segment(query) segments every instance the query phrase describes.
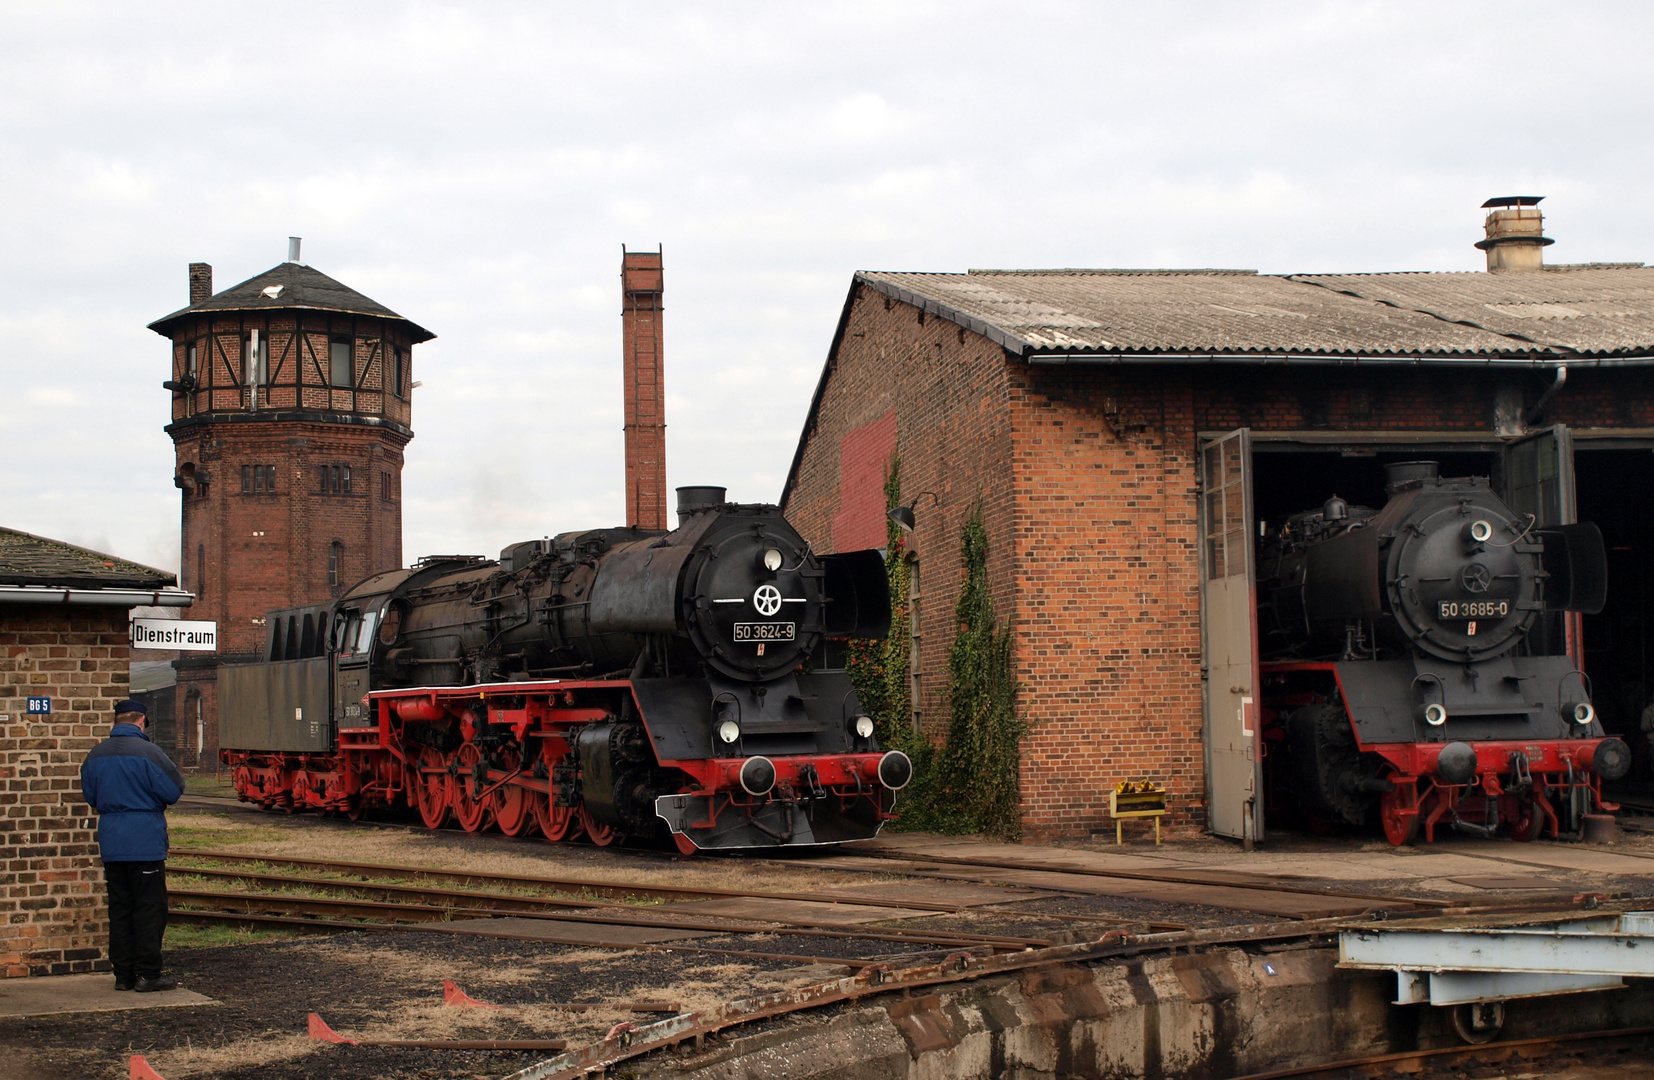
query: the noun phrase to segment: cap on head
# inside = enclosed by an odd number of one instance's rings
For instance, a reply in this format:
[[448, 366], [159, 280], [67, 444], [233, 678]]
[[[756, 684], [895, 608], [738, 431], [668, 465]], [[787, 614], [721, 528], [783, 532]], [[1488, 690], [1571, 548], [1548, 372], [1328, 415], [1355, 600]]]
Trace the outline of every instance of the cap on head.
[[115, 704], [113, 712], [117, 715], [128, 713], [135, 713], [147, 716], [147, 707], [140, 701], [131, 698], [122, 700]]

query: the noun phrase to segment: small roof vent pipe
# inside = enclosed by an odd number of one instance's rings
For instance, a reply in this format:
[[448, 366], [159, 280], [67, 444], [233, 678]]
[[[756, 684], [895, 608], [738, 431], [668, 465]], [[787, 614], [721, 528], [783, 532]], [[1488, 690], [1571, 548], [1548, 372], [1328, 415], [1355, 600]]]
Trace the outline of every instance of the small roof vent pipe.
[[1506, 196], [1489, 199], [1482, 206], [1489, 211], [1485, 223], [1485, 238], [1474, 245], [1486, 253], [1487, 271], [1508, 270], [1539, 270], [1543, 268], [1542, 249], [1555, 241], [1543, 235], [1543, 216], [1537, 205], [1544, 196]]
[[296, 264], [301, 262], [300, 252], [301, 248], [301, 238], [289, 236], [288, 241], [288, 253], [286, 262]]

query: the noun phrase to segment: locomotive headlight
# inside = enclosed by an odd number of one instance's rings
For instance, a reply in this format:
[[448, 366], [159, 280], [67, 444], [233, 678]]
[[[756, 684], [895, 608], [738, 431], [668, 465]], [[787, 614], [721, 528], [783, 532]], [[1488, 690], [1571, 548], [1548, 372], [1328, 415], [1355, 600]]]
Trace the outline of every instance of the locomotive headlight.
[[1588, 702], [1580, 702], [1572, 706], [1567, 715], [1576, 725], [1587, 726], [1595, 720], [1595, 714], [1594, 707]]
[[741, 731], [738, 723], [731, 719], [725, 719], [717, 725], [717, 733], [720, 740], [727, 744], [734, 744], [740, 737]]
[[779, 571], [783, 564], [783, 554], [777, 549], [771, 548], [764, 551], [762, 558], [762, 562], [765, 569], [771, 572]]
[[870, 716], [863, 714], [855, 717], [853, 721], [853, 731], [858, 738], [865, 739], [871, 738], [874, 732], [874, 722]]
[[1446, 722], [1448, 714], [1446, 708], [1438, 703], [1431, 703], [1424, 709], [1424, 720], [1432, 726], [1441, 726]]
[[1470, 526], [1470, 536], [1473, 541], [1480, 543], [1488, 541], [1492, 537], [1493, 527], [1487, 520], [1477, 520]]

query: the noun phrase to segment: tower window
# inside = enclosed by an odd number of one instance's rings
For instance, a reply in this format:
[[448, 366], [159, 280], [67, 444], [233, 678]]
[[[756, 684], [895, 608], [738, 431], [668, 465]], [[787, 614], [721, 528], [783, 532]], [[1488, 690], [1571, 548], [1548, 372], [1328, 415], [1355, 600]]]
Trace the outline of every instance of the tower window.
[[393, 494], [392, 475], [388, 472], [381, 472], [381, 499], [387, 502], [393, 501]]
[[197, 375], [198, 367], [198, 343], [192, 342], [188, 344], [186, 351], [186, 368], [185, 372], [187, 376], [192, 378]]
[[404, 382], [403, 361], [404, 357], [401, 349], [394, 345], [389, 345], [388, 350], [391, 362], [391, 371], [392, 379], [390, 389], [397, 395], [402, 395]]
[[321, 494], [342, 494], [347, 495], [351, 493], [351, 469], [349, 465], [336, 463], [320, 467], [321, 479]]
[[243, 493], [276, 493], [276, 467], [272, 465], [243, 465], [241, 470], [242, 488]]
[[342, 542], [335, 540], [329, 544], [327, 571], [329, 587], [336, 591], [340, 583], [340, 577], [342, 554]]
[[350, 388], [354, 385], [353, 374], [353, 340], [346, 337], [334, 337], [330, 343], [330, 386], [342, 388]]

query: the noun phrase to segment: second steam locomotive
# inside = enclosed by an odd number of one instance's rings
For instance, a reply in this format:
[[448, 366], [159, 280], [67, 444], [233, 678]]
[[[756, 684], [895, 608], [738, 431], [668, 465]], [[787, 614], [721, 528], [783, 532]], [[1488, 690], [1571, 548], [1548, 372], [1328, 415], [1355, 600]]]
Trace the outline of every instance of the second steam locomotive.
[[1606, 588], [1602, 539], [1594, 524], [1537, 528], [1533, 517], [1512, 512], [1483, 478], [1441, 478], [1433, 461], [1389, 466], [1386, 505], [1375, 511], [1332, 497], [1318, 510], [1296, 514], [1265, 535], [1257, 554], [1259, 628], [1262, 638], [1266, 759], [1275, 803], [1319, 825], [1363, 824], [1375, 813], [1391, 843], [1404, 844], [1422, 827], [1428, 838], [1443, 824], [1486, 836], [1502, 831], [1518, 840], [1573, 829], [1588, 809], [1603, 807], [1600, 780], [1623, 777], [1631, 760], [1625, 742], [1605, 735], [1591, 700], [1590, 683], [1565, 648], [1567, 613], [1601, 611]]
[[330, 604], [271, 612], [263, 661], [219, 670], [224, 756], [241, 797], [272, 807], [360, 813], [373, 806], [412, 806], [427, 825], [590, 840], [599, 845], [669, 833], [681, 850], [835, 843], [876, 835], [913, 768], [898, 750], [884, 753], [845, 673], [807, 668], [828, 637], [882, 637], [888, 630], [891, 604], [879, 551], [817, 556], [774, 506], [728, 504], [723, 488], [679, 488], [679, 528], [666, 532], [618, 528], [569, 533], [506, 547], [499, 560], [441, 556], [367, 579]]

